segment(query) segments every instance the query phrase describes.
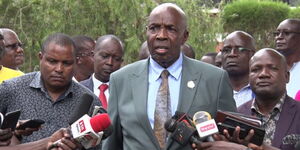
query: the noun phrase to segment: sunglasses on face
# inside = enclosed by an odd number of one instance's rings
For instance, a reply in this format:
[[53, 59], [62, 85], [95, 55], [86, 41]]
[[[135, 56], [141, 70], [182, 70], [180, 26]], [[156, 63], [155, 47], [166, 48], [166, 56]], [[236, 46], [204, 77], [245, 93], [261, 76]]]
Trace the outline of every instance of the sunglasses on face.
[[231, 53], [232, 50], [236, 50], [237, 53], [244, 53], [252, 51], [252, 50], [247, 48], [241, 47], [225, 47], [220, 51], [224, 54], [228, 54]]
[[19, 47], [23, 48], [21, 47], [25, 46], [21, 43], [13, 43], [15, 44], [5, 45], [5, 48], [11, 50], [15, 50]]
[[280, 35], [281, 34], [283, 36], [287, 36], [291, 34], [300, 34], [300, 32], [288, 31], [277, 31], [273, 32], [273, 35], [276, 37]]

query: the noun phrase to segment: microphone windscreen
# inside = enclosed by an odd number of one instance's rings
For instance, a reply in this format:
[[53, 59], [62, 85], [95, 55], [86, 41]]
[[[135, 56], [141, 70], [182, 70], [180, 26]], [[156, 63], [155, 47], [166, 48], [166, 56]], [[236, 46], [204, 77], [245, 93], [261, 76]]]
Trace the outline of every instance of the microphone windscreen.
[[199, 111], [195, 113], [193, 117], [193, 121], [195, 125], [196, 125], [203, 122], [207, 121], [211, 119], [211, 115], [207, 112], [203, 111]]
[[98, 132], [103, 131], [108, 128], [111, 124], [110, 118], [109, 118], [108, 114], [100, 114], [98, 115], [97, 115], [91, 118], [90, 121], [91, 126], [95, 132]]
[[73, 124], [76, 121], [81, 117], [89, 112], [91, 105], [93, 101], [93, 96], [89, 95], [91, 94], [84, 93], [80, 99], [80, 101], [74, 110], [74, 112], [73, 112], [71, 117], [70, 118], [68, 124], [69, 122], [69, 125]]

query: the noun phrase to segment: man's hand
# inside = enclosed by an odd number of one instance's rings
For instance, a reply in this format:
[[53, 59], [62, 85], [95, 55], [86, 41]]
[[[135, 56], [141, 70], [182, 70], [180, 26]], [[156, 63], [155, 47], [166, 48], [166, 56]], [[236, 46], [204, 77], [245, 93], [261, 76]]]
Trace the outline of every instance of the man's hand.
[[247, 136], [243, 139], [241, 139], [239, 135], [240, 135], [240, 128], [238, 125], [235, 129], [235, 132], [234, 130], [233, 135], [230, 135], [228, 131], [229, 130], [224, 129], [223, 133], [225, 136], [229, 141], [245, 145], [247, 145], [251, 142], [250, 141], [254, 134], [254, 130], [252, 128], [249, 132]]
[[49, 140], [47, 148], [49, 150], [74, 150], [81, 147], [76, 141], [74, 141], [69, 133], [69, 131], [65, 128], [63, 128], [57, 131], [53, 134], [52, 135]]
[[11, 139], [13, 135], [13, 133], [10, 128], [6, 129], [0, 129], [0, 146], [6, 146], [10, 144], [11, 143]]
[[41, 127], [41, 126], [37, 128], [27, 128], [23, 130], [24, 129], [18, 129], [18, 127], [22, 124], [23, 124], [27, 121], [29, 120], [19, 120], [17, 126], [16, 125], [16, 130], [14, 131], [16, 136], [19, 137], [23, 136], [27, 136], [31, 135], [34, 131], [38, 131]]
[[223, 141], [216, 141], [214, 142], [204, 142], [199, 145], [193, 144], [192, 143], [192, 148], [195, 150], [243, 150], [247, 149], [247, 147], [243, 145], [229, 142]]

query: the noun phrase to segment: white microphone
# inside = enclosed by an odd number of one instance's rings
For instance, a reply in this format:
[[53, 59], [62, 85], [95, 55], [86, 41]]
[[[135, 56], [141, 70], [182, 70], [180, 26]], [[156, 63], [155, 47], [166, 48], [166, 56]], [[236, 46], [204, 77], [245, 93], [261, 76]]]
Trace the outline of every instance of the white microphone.
[[[91, 118], [86, 114], [80, 118], [76, 121], [70, 126], [71, 134], [75, 141], [79, 143], [86, 149], [97, 146], [101, 141], [103, 135], [103, 131], [108, 128], [111, 124], [110, 118], [109, 118], [108, 114], [100, 114], [93, 117]], [[58, 146], [58, 145], [61, 140], [58, 140], [52, 144], [48, 150]]]
[[103, 131], [102, 134], [98, 134], [98, 132], [100, 132], [106, 129], [111, 125], [111, 122], [109, 118], [108, 114], [100, 114], [91, 118], [87, 115], [85, 115], [79, 119], [71, 125], [71, 130], [73, 138], [78, 142], [86, 149], [93, 147], [94, 147], [100, 143], [102, 138], [103, 133]]
[[219, 132], [215, 121], [216, 120], [212, 119], [209, 113], [204, 111], [199, 111], [195, 113], [193, 117], [193, 121], [195, 125], [200, 138], [200, 139], [204, 140], [205, 139], [208, 141], [214, 141], [214, 140], [211, 135]]

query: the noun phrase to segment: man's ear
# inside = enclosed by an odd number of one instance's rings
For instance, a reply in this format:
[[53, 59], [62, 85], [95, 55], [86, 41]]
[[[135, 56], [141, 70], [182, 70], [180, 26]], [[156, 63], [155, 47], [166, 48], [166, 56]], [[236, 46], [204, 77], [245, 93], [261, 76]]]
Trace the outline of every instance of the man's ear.
[[41, 52], [39, 52], [38, 55], [40, 61], [41, 61], [43, 57], [43, 53]]
[[286, 83], [289, 83], [290, 77], [290, 72], [288, 70], [286, 73]]
[[183, 40], [182, 46], [186, 41], [187, 41], [189, 36], [189, 32], [186, 30], [185, 29], [184, 33], [183, 37], [184, 35]]

